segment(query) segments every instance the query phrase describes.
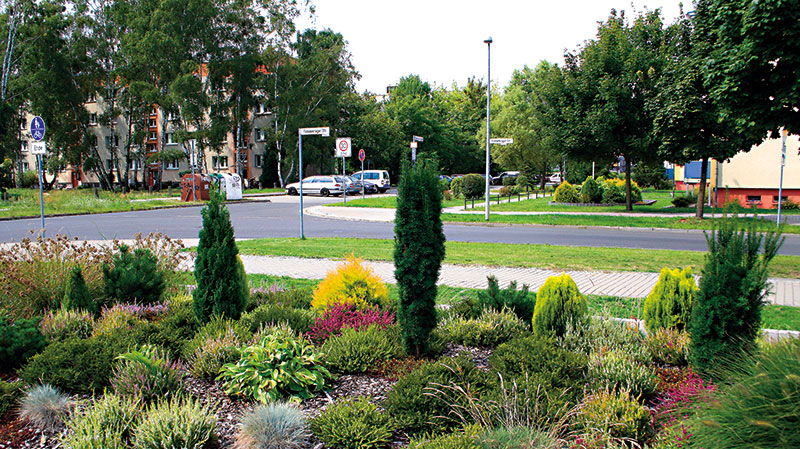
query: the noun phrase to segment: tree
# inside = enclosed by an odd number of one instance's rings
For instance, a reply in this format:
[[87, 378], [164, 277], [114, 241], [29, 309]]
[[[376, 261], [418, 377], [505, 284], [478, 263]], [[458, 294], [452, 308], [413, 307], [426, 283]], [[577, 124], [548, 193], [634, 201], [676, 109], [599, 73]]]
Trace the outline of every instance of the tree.
[[[407, 138], [403, 135], [400, 123], [389, 115], [376, 100], [373, 95], [367, 93], [363, 94], [349, 93], [342, 97], [342, 116], [341, 121], [337, 127], [340, 135], [351, 136], [354, 149], [364, 149], [370, 166], [378, 168], [385, 168], [391, 173], [400, 174], [400, 163], [407, 149]], [[350, 167], [353, 171], [360, 170], [360, 162], [354, 157], [349, 160]]]
[[398, 316], [406, 352], [410, 355], [420, 356], [426, 353], [429, 335], [436, 325], [435, 302], [437, 294], [437, 282], [442, 261], [445, 254], [445, 240], [441, 219], [441, 195], [438, 186], [438, 171], [435, 161], [422, 158], [412, 167], [407, 160], [403, 164], [403, 169], [398, 190], [395, 230], [394, 260], [396, 268], [395, 275], [398, 284], [400, 300]]

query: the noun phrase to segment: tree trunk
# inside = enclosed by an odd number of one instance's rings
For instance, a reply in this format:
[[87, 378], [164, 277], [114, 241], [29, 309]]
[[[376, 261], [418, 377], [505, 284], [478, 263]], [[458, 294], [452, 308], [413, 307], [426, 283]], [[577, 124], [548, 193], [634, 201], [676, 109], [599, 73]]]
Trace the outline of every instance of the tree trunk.
[[543, 192], [544, 190], [546, 185], [547, 179], [546, 180], [548, 170], [549, 168], [549, 164], [545, 163], [542, 167], [541, 175], [540, 188]]
[[704, 210], [704, 206], [706, 190], [707, 177], [708, 165], [709, 161], [708, 157], [702, 158], [701, 167], [700, 185], [697, 199], [698, 198], [696, 206], [696, 218], [703, 219]]
[[631, 162], [627, 156], [623, 155], [625, 163], [625, 169], [626, 191], [626, 211], [632, 211], [631, 181]]

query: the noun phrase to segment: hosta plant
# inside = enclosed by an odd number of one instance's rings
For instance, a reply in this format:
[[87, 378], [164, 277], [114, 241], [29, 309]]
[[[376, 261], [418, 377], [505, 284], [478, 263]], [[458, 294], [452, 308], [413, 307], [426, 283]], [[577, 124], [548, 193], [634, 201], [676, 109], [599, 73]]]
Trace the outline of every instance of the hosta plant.
[[146, 403], [156, 399], [171, 395], [181, 389], [181, 382], [183, 375], [180, 364], [171, 360], [167, 352], [155, 346], [149, 345], [144, 345], [136, 350], [120, 355], [111, 380], [112, 385], [118, 394], [137, 397]]

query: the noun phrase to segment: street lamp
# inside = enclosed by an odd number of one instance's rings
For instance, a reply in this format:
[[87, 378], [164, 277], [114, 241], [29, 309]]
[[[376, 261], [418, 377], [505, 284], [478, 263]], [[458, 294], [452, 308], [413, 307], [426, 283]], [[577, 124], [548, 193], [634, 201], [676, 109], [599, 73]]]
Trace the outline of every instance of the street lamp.
[[489, 37], [483, 42], [487, 44], [487, 97], [486, 138], [486, 160], [485, 183], [485, 220], [489, 222], [490, 210], [490, 202], [489, 198], [490, 186], [490, 116], [491, 83], [490, 68], [491, 64], [490, 51], [491, 44], [493, 41], [491, 37]]

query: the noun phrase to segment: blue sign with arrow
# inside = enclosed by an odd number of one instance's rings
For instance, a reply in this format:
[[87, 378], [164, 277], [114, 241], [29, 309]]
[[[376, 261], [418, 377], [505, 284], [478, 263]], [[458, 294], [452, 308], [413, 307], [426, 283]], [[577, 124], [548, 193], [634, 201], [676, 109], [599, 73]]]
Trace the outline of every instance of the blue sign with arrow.
[[32, 138], [36, 141], [40, 141], [44, 138], [45, 132], [45, 124], [42, 118], [38, 116], [33, 118], [31, 125], [31, 132]]

